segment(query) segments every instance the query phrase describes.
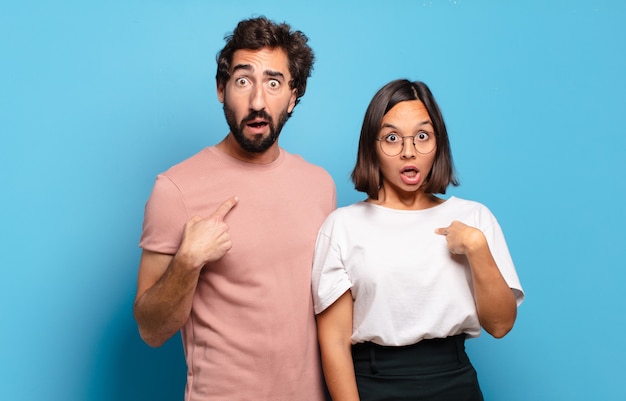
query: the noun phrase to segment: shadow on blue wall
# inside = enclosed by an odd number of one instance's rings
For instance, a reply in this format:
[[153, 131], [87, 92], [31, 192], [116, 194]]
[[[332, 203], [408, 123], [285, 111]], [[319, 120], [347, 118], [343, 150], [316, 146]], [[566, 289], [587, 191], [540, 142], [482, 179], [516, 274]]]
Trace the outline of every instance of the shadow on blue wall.
[[184, 388], [186, 380], [186, 368], [180, 334], [174, 336], [159, 348], [151, 348], [142, 341], [138, 333], [132, 314], [132, 298], [123, 303], [109, 322], [99, 342], [95, 347], [95, 360], [93, 361], [86, 400], [92, 401], [106, 400], [127, 401], [182, 400], [184, 396]]

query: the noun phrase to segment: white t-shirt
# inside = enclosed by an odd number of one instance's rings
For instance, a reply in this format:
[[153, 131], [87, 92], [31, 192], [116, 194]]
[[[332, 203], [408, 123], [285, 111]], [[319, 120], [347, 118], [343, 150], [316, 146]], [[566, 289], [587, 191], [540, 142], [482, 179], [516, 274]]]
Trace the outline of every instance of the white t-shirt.
[[354, 300], [352, 344], [369, 341], [382, 345], [397, 346], [413, 344], [423, 339], [438, 338], [464, 333], [471, 337], [479, 337], [480, 327], [473, 295], [470, 267], [465, 256], [451, 254], [448, 250], [445, 236], [436, 234], [434, 229], [449, 226], [452, 221], [457, 220], [479, 229], [484, 233], [493, 256], [504, 278], [514, 293], [518, 306], [523, 301], [524, 295], [501, 229], [493, 214], [483, 205], [477, 202], [453, 197], [434, 207], [422, 210], [398, 210], [364, 202], [337, 209], [327, 217], [318, 234], [313, 265], [312, 284], [315, 313], [320, 314], [350, 288]]

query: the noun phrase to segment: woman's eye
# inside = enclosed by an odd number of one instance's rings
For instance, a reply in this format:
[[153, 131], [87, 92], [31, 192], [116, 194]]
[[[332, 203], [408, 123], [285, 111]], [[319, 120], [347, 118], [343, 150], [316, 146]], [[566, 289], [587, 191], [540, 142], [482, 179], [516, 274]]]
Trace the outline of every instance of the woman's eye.
[[399, 138], [397, 134], [389, 134], [385, 136], [385, 139], [386, 141], [391, 143], [396, 142], [400, 139]]
[[417, 135], [417, 139], [421, 141], [425, 141], [429, 139], [430, 136], [429, 135], [427, 132], [419, 132]]

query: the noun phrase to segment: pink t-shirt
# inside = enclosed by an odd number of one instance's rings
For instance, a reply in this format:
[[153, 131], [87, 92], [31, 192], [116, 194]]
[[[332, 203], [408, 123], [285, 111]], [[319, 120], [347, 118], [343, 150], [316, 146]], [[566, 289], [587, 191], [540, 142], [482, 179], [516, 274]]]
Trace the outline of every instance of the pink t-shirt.
[[271, 164], [263, 165], [247, 163], [228, 156], [214, 147], [209, 147], [158, 176], [145, 211], [144, 227], [140, 245], [143, 249], [173, 255], [179, 247], [184, 224], [194, 215], [205, 216], [212, 214], [223, 201], [235, 195], [241, 199], [225, 218], [234, 246], [221, 260], [206, 266], [200, 276], [190, 318], [182, 330], [182, 335], [188, 368], [188, 377], [185, 400], [272, 401], [323, 400], [321, 371], [310, 287], [312, 259], [317, 232], [325, 218], [335, 207], [336, 196], [334, 183], [326, 171], [282, 150], [278, 159]]

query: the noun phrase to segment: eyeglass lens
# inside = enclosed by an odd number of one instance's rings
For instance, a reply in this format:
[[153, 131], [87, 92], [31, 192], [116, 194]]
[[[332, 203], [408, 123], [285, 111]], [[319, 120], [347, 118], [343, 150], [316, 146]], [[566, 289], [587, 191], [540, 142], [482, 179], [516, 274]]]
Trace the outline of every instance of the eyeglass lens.
[[395, 134], [389, 134], [379, 139], [383, 152], [390, 156], [395, 156], [401, 153], [404, 146], [405, 138], [412, 138], [412, 141], [417, 152], [423, 154], [427, 154], [433, 151], [436, 143], [435, 136], [432, 134], [419, 133], [414, 136], [407, 136], [401, 137]]

